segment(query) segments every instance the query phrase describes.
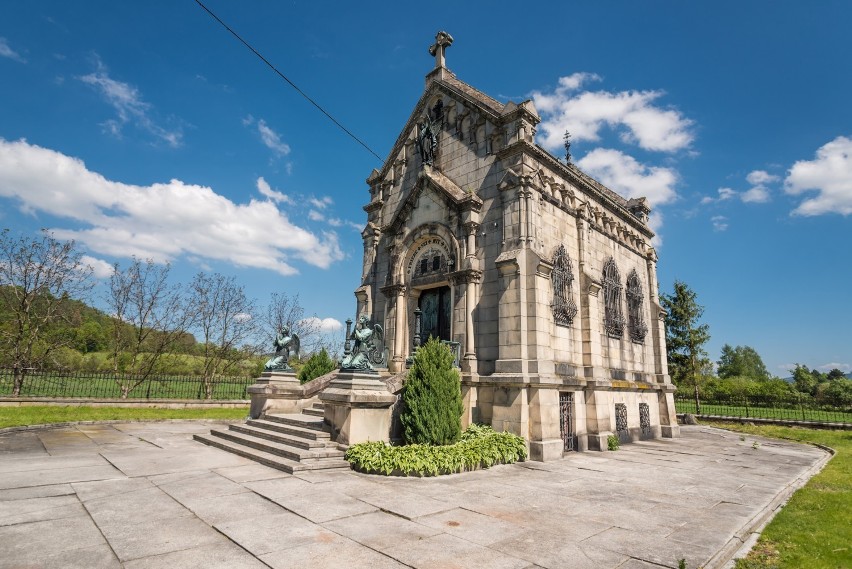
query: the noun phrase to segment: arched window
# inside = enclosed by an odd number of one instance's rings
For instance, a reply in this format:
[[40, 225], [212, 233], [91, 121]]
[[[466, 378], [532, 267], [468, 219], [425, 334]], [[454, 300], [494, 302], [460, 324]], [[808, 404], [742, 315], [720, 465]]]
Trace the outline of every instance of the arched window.
[[628, 277], [627, 282], [628, 325], [631, 338], [634, 342], [643, 342], [648, 330], [647, 326], [644, 321], [642, 311], [643, 297], [640, 279], [635, 269], [633, 269]]
[[555, 324], [563, 326], [570, 326], [577, 312], [577, 307], [571, 296], [571, 285], [573, 278], [571, 262], [563, 245], [559, 245], [555, 254], [551, 276], [553, 292], [553, 302], [552, 306]]
[[619, 338], [623, 336], [624, 321], [621, 302], [621, 297], [622, 287], [620, 279], [620, 274], [612, 256], [604, 265], [603, 278], [603, 285], [605, 309], [605, 328], [608, 335]]

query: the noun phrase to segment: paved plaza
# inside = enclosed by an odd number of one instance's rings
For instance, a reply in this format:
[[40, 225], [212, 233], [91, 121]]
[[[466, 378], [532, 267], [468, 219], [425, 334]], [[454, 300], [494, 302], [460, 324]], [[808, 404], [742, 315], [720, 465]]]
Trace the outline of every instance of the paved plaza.
[[829, 454], [815, 447], [752, 437], [701, 426], [683, 427], [682, 438], [633, 443], [616, 452], [578, 452], [552, 463], [529, 462], [438, 478], [390, 478], [343, 471], [287, 474], [191, 440], [192, 434], [208, 432], [212, 424], [201, 422], [95, 424], [0, 434], [0, 568], [264, 568], [507, 568], [621, 568], [677, 567], [678, 560], [685, 557], [689, 568], [721, 566], [760, 523], [825, 463]]

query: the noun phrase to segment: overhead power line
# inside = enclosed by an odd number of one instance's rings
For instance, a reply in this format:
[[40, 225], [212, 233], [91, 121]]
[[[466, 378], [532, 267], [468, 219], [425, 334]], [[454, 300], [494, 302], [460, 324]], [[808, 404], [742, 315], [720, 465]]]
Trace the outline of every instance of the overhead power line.
[[344, 126], [320, 105], [309, 96], [280, 71], [260, 53], [199, 0], [195, 0], [196, 3], [261, 60], [279, 76], [283, 79], [308, 101], [313, 105], [337, 126], [363, 147], [377, 158], [381, 163], [384, 160], [364, 142]]

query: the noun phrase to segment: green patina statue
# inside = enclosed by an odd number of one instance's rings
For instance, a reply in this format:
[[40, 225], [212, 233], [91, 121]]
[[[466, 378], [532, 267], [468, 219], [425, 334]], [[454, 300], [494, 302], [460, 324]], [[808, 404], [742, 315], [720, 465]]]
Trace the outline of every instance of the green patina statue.
[[369, 325], [369, 318], [363, 314], [359, 319], [358, 323], [351, 336], [354, 341], [354, 346], [351, 353], [346, 355], [341, 364], [341, 371], [375, 372], [373, 365], [386, 365], [386, 352], [384, 348], [383, 328], [376, 323], [371, 329]]
[[298, 359], [300, 355], [300, 341], [298, 335], [291, 332], [289, 326], [285, 325], [279, 331], [273, 343], [275, 350], [275, 354], [266, 363], [264, 369], [267, 371], [295, 371], [288, 365], [291, 349]]

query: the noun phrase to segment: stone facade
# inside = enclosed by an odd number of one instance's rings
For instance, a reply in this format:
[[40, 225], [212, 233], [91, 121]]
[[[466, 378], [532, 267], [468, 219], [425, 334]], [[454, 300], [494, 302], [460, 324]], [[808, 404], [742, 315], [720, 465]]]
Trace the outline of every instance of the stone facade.
[[[657, 297], [656, 256], [648, 223], [649, 208], [645, 199], [626, 200], [571, 165], [564, 164], [534, 143], [535, 128], [540, 120], [532, 101], [501, 103], [457, 79], [443, 64], [448, 35], [438, 36], [435, 69], [427, 75], [425, 90], [381, 170], [374, 170], [367, 180], [370, 191], [364, 240], [362, 285], [355, 291], [359, 311], [385, 327], [391, 373], [402, 371], [413, 348], [414, 310], [429, 299], [425, 312], [435, 311], [434, 334], [460, 345], [466, 423], [484, 422], [527, 438], [532, 459], [545, 460], [561, 456], [564, 449], [606, 449], [608, 436], [615, 434], [625, 442], [643, 437], [678, 436], [672, 387], [667, 368], [662, 311]], [[436, 143], [433, 152], [422, 152], [421, 134], [427, 121], [433, 125]]]

